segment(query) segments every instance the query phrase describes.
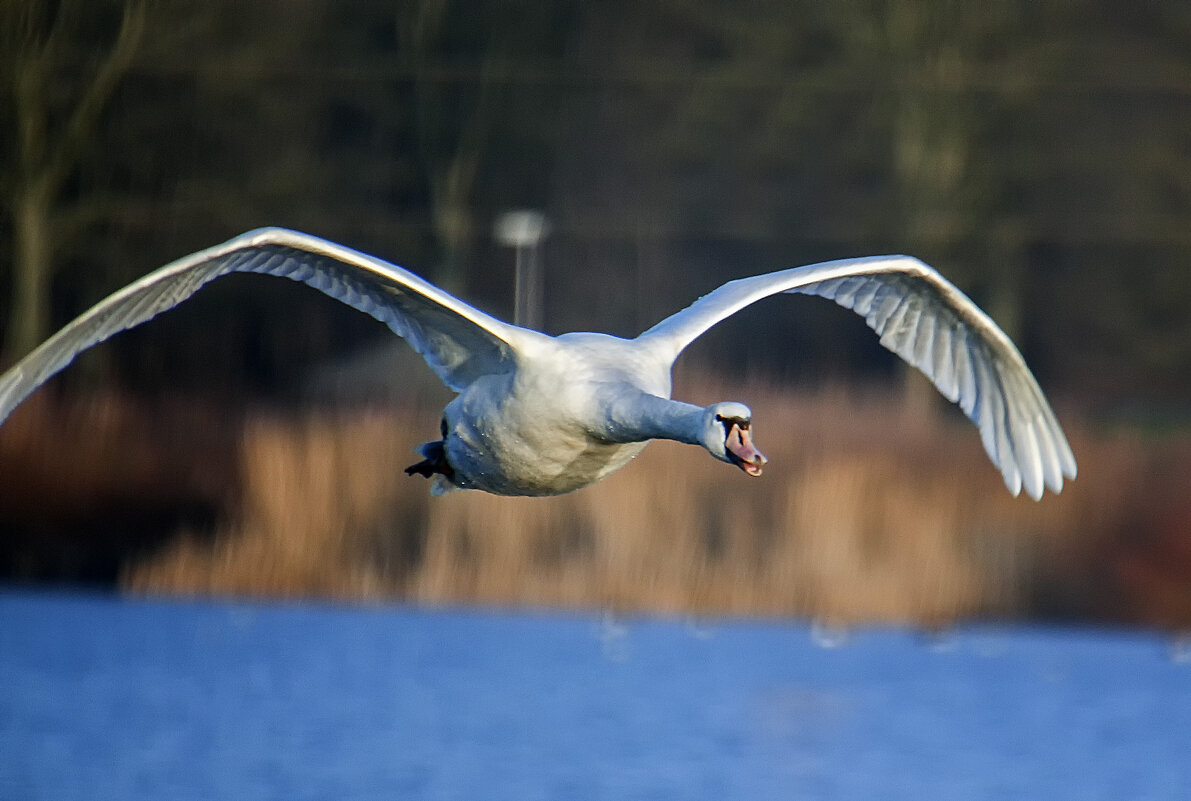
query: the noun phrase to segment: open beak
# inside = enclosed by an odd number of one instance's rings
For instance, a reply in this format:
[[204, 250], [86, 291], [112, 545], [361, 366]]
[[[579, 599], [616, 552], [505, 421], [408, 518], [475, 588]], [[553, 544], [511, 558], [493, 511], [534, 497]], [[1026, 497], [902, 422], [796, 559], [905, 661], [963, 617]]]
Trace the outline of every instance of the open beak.
[[725, 444], [731, 462], [751, 476], [760, 476], [767, 459], [753, 444], [749, 430], [734, 423], [729, 429]]

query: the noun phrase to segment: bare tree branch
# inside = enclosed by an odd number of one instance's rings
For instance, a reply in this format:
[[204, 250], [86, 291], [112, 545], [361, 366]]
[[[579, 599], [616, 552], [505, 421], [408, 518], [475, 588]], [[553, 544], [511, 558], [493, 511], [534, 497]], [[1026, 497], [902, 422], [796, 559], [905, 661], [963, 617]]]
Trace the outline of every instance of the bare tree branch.
[[134, 59], [145, 27], [146, 7], [145, 0], [128, 0], [125, 5], [120, 31], [115, 42], [96, 72], [70, 116], [61, 139], [47, 158], [41, 178], [50, 194], [58, 190], [76, 165], [99, 118]]

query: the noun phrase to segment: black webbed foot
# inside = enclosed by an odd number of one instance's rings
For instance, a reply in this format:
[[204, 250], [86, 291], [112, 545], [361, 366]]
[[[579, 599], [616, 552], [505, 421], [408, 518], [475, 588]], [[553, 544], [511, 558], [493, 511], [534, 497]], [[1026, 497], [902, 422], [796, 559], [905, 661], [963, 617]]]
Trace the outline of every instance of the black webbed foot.
[[450, 480], [454, 480], [454, 471], [447, 461], [443, 440], [423, 444], [418, 450], [427, 458], [420, 462], [405, 468], [405, 473], [411, 476], [417, 474], [429, 479], [438, 473]]

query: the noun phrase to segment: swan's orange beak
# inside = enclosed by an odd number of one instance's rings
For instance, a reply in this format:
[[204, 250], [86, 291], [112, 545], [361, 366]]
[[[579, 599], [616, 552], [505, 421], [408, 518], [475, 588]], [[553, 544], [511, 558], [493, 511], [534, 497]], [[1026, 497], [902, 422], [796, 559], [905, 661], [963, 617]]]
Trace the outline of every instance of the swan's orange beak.
[[760, 476], [767, 459], [754, 445], [748, 428], [734, 422], [729, 429], [725, 444], [727, 452], [731, 461], [750, 476]]

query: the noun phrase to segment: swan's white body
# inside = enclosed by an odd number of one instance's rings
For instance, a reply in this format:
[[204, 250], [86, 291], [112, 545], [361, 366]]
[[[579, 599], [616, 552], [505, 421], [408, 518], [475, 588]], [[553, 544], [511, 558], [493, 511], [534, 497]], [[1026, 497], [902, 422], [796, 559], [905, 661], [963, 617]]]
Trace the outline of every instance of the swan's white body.
[[[626, 434], [607, 413], [619, 400], [646, 395], [669, 397], [668, 372], [634, 356], [631, 342], [600, 334], [573, 334], [533, 341], [515, 373], [482, 377], [464, 390], [443, 412], [447, 430], [445, 457], [456, 473], [455, 485], [509, 495], [547, 495], [572, 491], [605, 477], [631, 460], [647, 443], [634, 432]], [[440, 489], [445, 489], [445, 479], [435, 479]]]
[[212, 279], [234, 272], [257, 272], [299, 280], [381, 320], [419, 352], [445, 383], [460, 394], [444, 409], [442, 440], [422, 446], [426, 461], [409, 469], [434, 479], [433, 492], [468, 487], [505, 495], [549, 495], [573, 491], [607, 476], [630, 461], [650, 439], [663, 438], [700, 445], [716, 457], [757, 476], [765, 460], [750, 442], [751, 412], [738, 402], [702, 408], [670, 399], [672, 364], [685, 347], [714, 324], [763, 297], [783, 292], [823, 295], [862, 314], [887, 347], [920, 369], [978, 425], [986, 450], [1014, 495], [1023, 487], [1034, 498], [1076, 476], [1076, 462], [1050, 407], [1011, 340], [965, 296], [930, 267], [911, 257], [893, 256], [832, 261], [729, 282], [631, 341], [592, 332], [553, 337], [492, 318], [404, 269], [350, 249], [303, 233], [272, 228], [256, 230], [168, 265], [97, 304], [0, 377], [0, 420], [80, 351], [177, 305]]

